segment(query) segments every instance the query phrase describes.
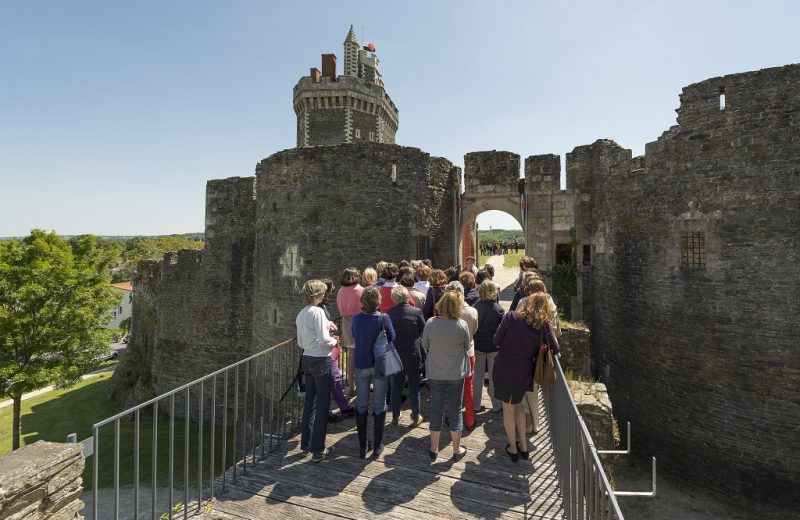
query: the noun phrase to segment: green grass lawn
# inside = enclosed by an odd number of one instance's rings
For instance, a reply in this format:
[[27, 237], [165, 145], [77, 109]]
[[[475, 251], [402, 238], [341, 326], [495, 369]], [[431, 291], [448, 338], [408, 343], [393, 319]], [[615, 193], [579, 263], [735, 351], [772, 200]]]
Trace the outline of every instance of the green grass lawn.
[[[520, 249], [518, 253], [511, 253], [507, 255], [503, 255], [504, 257], [504, 266], [513, 268], [518, 270], [519, 266], [519, 261], [525, 254], [525, 249]], [[480, 254], [479, 257], [479, 265], [482, 266], [486, 263], [487, 256]]]
[[[65, 442], [67, 434], [76, 433], [79, 441], [88, 438], [92, 433], [92, 424], [120, 412], [120, 403], [108, 399], [105, 391], [112, 373], [108, 371], [90, 377], [67, 389], [56, 390], [22, 401], [21, 420], [21, 445], [31, 444], [39, 440]], [[99, 487], [113, 487], [114, 441], [114, 423], [100, 428], [99, 447]], [[134, 469], [134, 421], [122, 419], [120, 423], [120, 485], [133, 483]], [[151, 442], [153, 437], [152, 408], [143, 410], [140, 420], [140, 484], [146, 486], [150, 481], [152, 462]], [[169, 417], [162, 413], [158, 417], [157, 478], [161, 486], [168, 483], [169, 451]], [[183, 486], [184, 439], [185, 420], [175, 419], [174, 450], [175, 486]], [[10, 452], [12, 443], [11, 428], [13, 407], [0, 408], [0, 455]], [[197, 451], [198, 425], [194, 421], [190, 424], [189, 447], [189, 481], [193, 486], [197, 478]], [[204, 480], [207, 485], [210, 475], [210, 426], [204, 425], [203, 429], [205, 452], [203, 457]], [[215, 465], [218, 473], [221, 469], [221, 445], [222, 427], [216, 427]], [[91, 489], [93, 461], [91, 457], [86, 460], [86, 468], [83, 475], [85, 489]], [[232, 458], [232, 429], [228, 428], [227, 459], [229, 465]]]

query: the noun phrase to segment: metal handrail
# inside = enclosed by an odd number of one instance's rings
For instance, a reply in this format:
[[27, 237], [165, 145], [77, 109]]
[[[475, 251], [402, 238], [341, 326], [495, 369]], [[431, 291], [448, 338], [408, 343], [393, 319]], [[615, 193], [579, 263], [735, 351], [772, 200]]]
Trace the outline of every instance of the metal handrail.
[[[92, 518], [99, 518], [100, 435], [103, 427], [113, 424], [113, 513], [103, 517], [120, 518], [120, 495], [121, 427], [126, 419], [131, 419], [133, 431], [133, 517], [139, 519], [140, 505], [150, 505], [149, 517], [157, 520], [164, 511], [171, 520], [174, 516], [176, 475], [183, 478], [182, 517], [188, 518], [191, 502], [201, 511], [204, 503], [225, 491], [229, 480], [234, 481], [268, 451], [281, 444], [300, 423], [303, 400], [299, 391], [283, 392], [287, 385], [295, 386], [295, 375], [302, 353], [293, 337], [175, 388], [96, 423], [92, 427], [93, 436], [82, 442], [91, 449], [85, 451], [85, 457], [93, 456], [92, 499]], [[142, 461], [141, 430], [141, 423], [149, 418], [152, 423], [152, 438], [149, 444], [151, 470], [149, 481], [141, 482]], [[168, 457], [168, 491], [159, 504], [158, 469], [164, 456]], [[169, 422], [167, 446], [159, 446], [159, 423]], [[343, 381], [349, 359], [348, 349], [342, 349], [339, 359]], [[150, 485], [150, 503], [141, 504], [141, 484]], [[190, 499], [190, 464], [196, 464], [197, 475], [191, 479], [197, 495]], [[190, 439], [197, 443], [195, 458], [190, 462]], [[183, 433], [176, 427], [177, 413], [183, 415]], [[182, 451], [175, 443], [176, 437], [184, 442]], [[175, 467], [178, 455], [182, 458], [182, 467]], [[204, 463], [205, 454], [210, 454], [210, 462]], [[221, 412], [221, 433], [217, 431]], [[221, 434], [221, 444], [216, 438]]]
[[573, 398], [559, 360], [554, 356], [557, 379], [555, 384], [542, 388], [551, 436], [560, 492], [564, 508], [564, 517], [569, 520], [580, 520], [609, 519], [624, 520], [624, 518], [591, 436]]

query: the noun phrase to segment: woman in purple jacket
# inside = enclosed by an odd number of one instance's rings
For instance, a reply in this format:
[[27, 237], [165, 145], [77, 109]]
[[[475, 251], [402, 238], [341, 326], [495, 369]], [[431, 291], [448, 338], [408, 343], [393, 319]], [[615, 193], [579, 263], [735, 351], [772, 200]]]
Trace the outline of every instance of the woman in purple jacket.
[[498, 352], [494, 365], [493, 374], [495, 397], [503, 403], [503, 421], [508, 441], [506, 452], [515, 463], [520, 456], [524, 459], [528, 459], [528, 453], [525, 415], [521, 402], [526, 392], [532, 389], [535, 363], [541, 344], [546, 343], [555, 355], [559, 350], [558, 343], [549, 326], [552, 317], [552, 308], [547, 294], [537, 293], [530, 296], [519, 311], [512, 311], [505, 314], [494, 337], [494, 344], [498, 346]]

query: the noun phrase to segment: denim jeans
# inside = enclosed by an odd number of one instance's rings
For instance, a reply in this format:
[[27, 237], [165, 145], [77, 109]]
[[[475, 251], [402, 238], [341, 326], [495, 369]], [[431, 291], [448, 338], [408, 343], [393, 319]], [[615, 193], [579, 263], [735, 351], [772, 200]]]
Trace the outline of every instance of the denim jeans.
[[331, 368], [332, 361], [330, 357], [317, 357], [303, 356], [302, 365], [306, 390], [301, 427], [301, 449], [310, 449], [314, 455], [322, 454], [325, 448], [325, 440], [330, 402]]
[[418, 372], [412, 375], [406, 375], [403, 371], [391, 377], [391, 403], [393, 416], [398, 417], [401, 409], [401, 403], [403, 388], [407, 376], [408, 379], [409, 397], [409, 403], [411, 410], [411, 419], [416, 420], [420, 414], [420, 389], [419, 391], [420, 376]]
[[464, 384], [464, 379], [454, 380], [430, 380], [429, 378], [428, 382], [430, 389], [430, 420], [429, 429], [432, 431], [441, 431], [443, 417], [445, 396], [447, 396], [448, 404], [448, 416], [450, 420], [450, 430], [453, 432], [460, 432], [463, 428], [463, 421], [461, 412]]
[[369, 409], [370, 382], [373, 385], [374, 395], [372, 404], [373, 408], [373, 414], [378, 415], [386, 411], [386, 394], [388, 382], [386, 378], [377, 377], [374, 373], [374, 367], [370, 368], [362, 369], [355, 368], [355, 374], [357, 395], [356, 402], [356, 412], [360, 414], [367, 413]]

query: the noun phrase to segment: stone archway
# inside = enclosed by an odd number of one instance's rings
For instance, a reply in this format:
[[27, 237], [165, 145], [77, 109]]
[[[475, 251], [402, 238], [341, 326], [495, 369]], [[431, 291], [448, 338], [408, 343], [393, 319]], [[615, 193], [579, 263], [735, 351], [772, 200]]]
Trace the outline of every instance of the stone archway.
[[521, 208], [520, 185], [524, 180], [520, 175], [520, 156], [509, 152], [490, 151], [492, 152], [473, 152], [465, 155], [465, 168], [464, 177], [465, 191], [461, 196], [461, 210], [454, 243], [456, 247], [456, 264], [462, 264], [462, 242], [464, 238], [465, 229], [473, 223], [479, 214], [493, 209], [507, 213], [517, 220], [523, 230], [526, 244], [530, 243], [526, 223], [522, 216]]

